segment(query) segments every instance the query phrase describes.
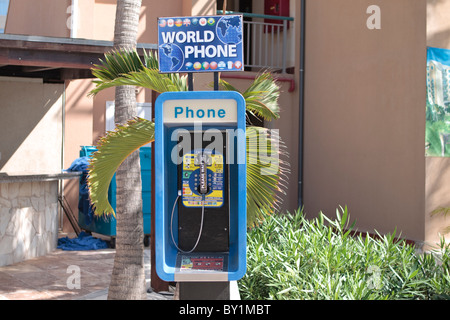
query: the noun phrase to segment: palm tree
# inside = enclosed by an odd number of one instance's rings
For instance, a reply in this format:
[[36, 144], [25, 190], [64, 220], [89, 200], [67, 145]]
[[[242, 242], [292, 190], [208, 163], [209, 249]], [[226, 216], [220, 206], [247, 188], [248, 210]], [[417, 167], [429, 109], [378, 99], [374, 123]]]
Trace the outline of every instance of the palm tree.
[[[276, 131], [250, 125], [248, 117], [247, 126], [247, 224], [249, 228], [254, 226], [267, 214], [271, 214], [277, 210], [281, 201], [281, 196], [284, 192], [289, 171], [289, 164], [285, 159], [287, 151]], [[115, 214], [108, 200], [108, 189], [110, 181], [122, 161], [128, 157], [132, 152], [154, 140], [154, 122], [136, 117], [107, 134], [99, 141], [98, 150], [92, 158], [88, 180], [91, 200], [94, 206], [96, 215]], [[89, 94], [94, 95], [107, 88], [128, 85], [144, 87], [160, 93], [170, 91], [188, 91], [187, 76], [178, 74], [159, 74], [157, 54], [144, 52], [143, 62], [136, 50], [122, 50], [105, 54], [105, 59], [91, 71], [97, 79], [93, 82], [97, 85]], [[247, 113], [264, 119], [268, 121], [279, 118], [279, 106], [278, 101], [280, 89], [271, 73], [265, 72], [257, 77], [247, 90], [242, 93], [246, 103]], [[239, 91], [230, 84], [221, 79], [220, 84], [224, 90]]]
[[[116, 176], [117, 189], [116, 202], [116, 209], [118, 213], [116, 217], [116, 252], [108, 295], [108, 300], [122, 300], [126, 299], [141, 300], [146, 297], [145, 286], [143, 233], [143, 220], [141, 190], [140, 161], [139, 152], [132, 152], [117, 169]], [[117, 0], [114, 36], [114, 48], [119, 50], [136, 48], [141, 0]], [[116, 86], [115, 93], [115, 123], [120, 126], [137, 115], [135, 86]]]

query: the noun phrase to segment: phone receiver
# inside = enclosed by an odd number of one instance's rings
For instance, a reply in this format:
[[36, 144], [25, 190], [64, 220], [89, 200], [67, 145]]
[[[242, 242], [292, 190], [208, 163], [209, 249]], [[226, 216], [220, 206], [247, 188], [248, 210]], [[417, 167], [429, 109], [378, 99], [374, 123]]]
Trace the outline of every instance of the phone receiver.
[[208, 193], [208, 189], [207, 172], [207, 166], [211, 158], [207, 155], [203, 154], [198, 154], [198, 155], [194, 161], [195, 164], [199, 166], [200, 174], [199, 179], [200, 183], [198, 189], [199, 193], [203, 195]]

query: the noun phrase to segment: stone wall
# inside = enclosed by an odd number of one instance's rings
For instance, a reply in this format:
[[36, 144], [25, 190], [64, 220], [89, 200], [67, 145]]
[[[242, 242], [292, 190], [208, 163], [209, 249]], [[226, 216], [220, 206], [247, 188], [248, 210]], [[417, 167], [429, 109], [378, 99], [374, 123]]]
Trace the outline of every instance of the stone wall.
[[49, 181], [47, 182], [28, 182], [0, 183], [0, 266], [16, 263], [34, 257], [45, 255], [55, 249], [57, 244], [58, 230], [58, 181]]

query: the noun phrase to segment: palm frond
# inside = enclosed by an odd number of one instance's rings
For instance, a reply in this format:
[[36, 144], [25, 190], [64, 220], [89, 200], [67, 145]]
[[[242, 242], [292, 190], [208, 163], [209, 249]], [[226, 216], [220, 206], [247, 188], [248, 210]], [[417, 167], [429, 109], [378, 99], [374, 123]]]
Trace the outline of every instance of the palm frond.
[[159, 69], [159, 65], [158, 56], [155, 50], [154, 54], [153, 51], [148, 51], [148, 52], [144, 50], [144, 63], [146, 67], [150, 69], [154, 69], [158, 70]]
[[[246, 107], [247, 111], [268, 121], [278, 119], [280, 110], [278, 102], [280, 92], [280, 88], [273, 77], [271, 73], [265, 72], [258, 76], [248, 89], [245, 92], [241, 92], [246, 102]], [[240, 91], [224, 80], [220, 80], [220, 85], [227, 91]]]
[[182, 76], [178, 74], [163, 74], [159, 73], [157, 53], [148, 52], [144, 54], [144, 62], [142, 62], [138, 53], [134, 50], [123, 50], [119, 51], [115, 51], [105, 54], [105, 59], [101, 60], [101, 64], [93, 66], [92, 73], [97, 79], [92, 82], [97, 86], [88, 95], [93, 96], [99, 92], [108, 88], [126, 85], [144, 87], [160, 93], [170, 91], [187, 91], [187, 76]]
[[264, 216], [271, 214], [278, 209], [281, 202], [281, 196], [286, 192], [290, 169], [289, 162], [285, 160], [288, 156], [287, 148], [279, 136], [277, 131], [266, 129], [267, 128], [249, 126], [246, 131], [247, 147], [247, 226], [250, 228], [262, 221]]
[[140, 118], [136, 118], [127, 122], [125, 125], [117, 126], [115, 130], [107, 133], [105, 137], [101, 138], [97, 148], [98, 150], [93, 155], [89, 165], [88, 184], [91, 202], [94, 208], [95, 215], [99, 216], [106, 215], [116, 215], [108, 199], [108, 188], [113, 177], [120, 165], [130, 154], [154, 140], [154, 122]]
[[144, 67], [139, 55], [136, 50], [117, 50], [105, 54], [105, 60], [100, 59], [101, 65], [95, 64], [93, 70], [92, 68], [92, 73], [94, 76], [102, 81], [111, 81], [123, 75], [128, 73], [141, 71]]

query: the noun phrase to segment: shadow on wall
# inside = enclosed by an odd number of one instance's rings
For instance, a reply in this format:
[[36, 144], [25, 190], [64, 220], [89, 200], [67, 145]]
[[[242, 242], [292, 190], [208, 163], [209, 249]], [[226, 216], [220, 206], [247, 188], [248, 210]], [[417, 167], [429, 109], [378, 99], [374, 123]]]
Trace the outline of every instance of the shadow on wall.
[[209, 15], [213, 13], [216, 8], [216, 2], [214, 1], [194, 0], [192, 4], [192, 15], [200, 15], [198, 16], [205, 15]]
[[427, 46], [442, 48], [450, 48], [450, 24], [447, 16], [450, 9], [450, 3], [446, 0], [427, 0]]
[[427, 45], [432, 47], [445, 48], [450, 48], [450, 29], [446, 29], [446, 30], [441, 31], [433, 33], [434, 34], [429, 34], [427, 38]]
[[0, 132], [1, 139], [0, 150], [1, 154], [0, 161], [0, 172], [11, 172], [28, 171], [40, 172], [51, 171], [60, 168], [61, 159], [60, 155], [61, 147], [61, 113], [63, 85], [49, 84], [31, 80], [13, 81], [1, 81], [0, 90], [1, 103]]

